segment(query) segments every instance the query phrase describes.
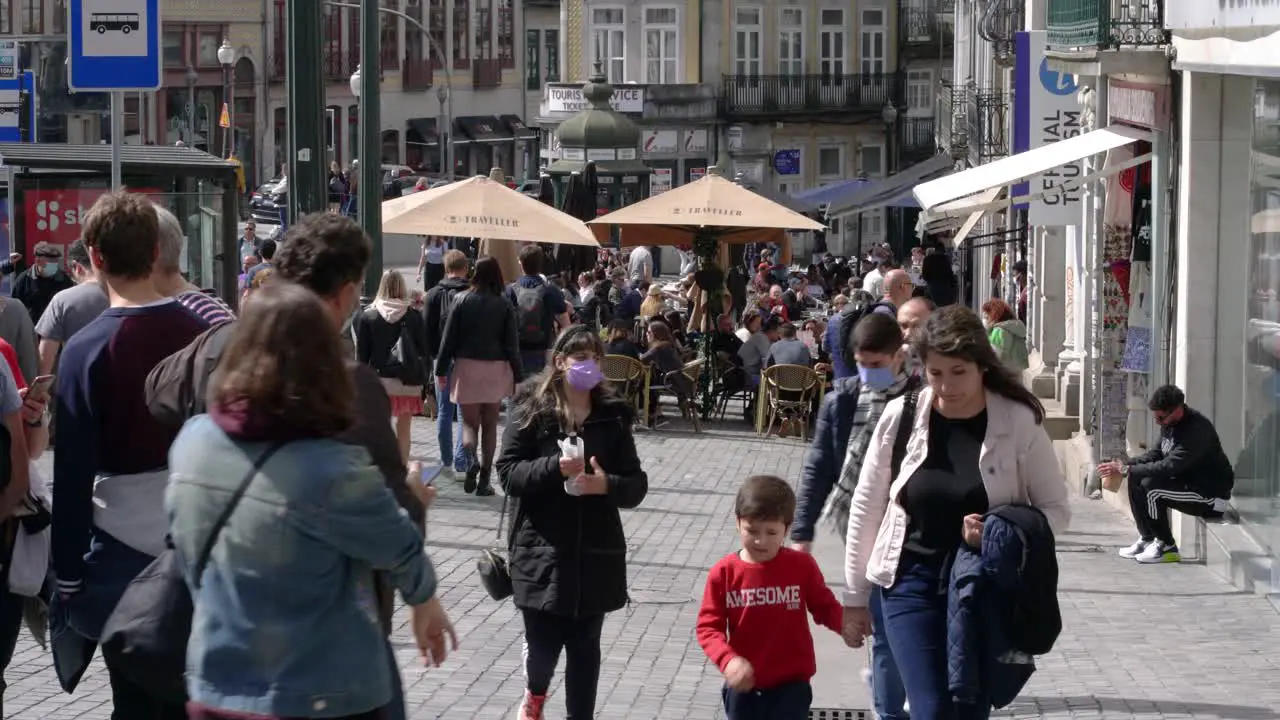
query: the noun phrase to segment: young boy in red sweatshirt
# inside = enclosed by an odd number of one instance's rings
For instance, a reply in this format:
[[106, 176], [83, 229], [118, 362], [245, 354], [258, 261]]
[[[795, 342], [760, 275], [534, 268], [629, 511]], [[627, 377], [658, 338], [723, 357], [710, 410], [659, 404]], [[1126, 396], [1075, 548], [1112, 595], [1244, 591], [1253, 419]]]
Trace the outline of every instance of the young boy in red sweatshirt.
[[862, 640], [844, 626], [842, 607], [826, 584], [820, 569], [812, 556], [783, 546], [796, 509], [796, 497], [790, 485], [780, 477], [763, 475], [747, 478], [736, 497], [735, 511], [743, 549], [721, 559], [709, 572], [697, 626], [698, 643], [726, 677], [723, 700], [728, 720], [807, 720], [812, 698], [811, 679], [817, 669], [807, 612], [819, 623], [844, 636], [847, 644], [860, 647]]

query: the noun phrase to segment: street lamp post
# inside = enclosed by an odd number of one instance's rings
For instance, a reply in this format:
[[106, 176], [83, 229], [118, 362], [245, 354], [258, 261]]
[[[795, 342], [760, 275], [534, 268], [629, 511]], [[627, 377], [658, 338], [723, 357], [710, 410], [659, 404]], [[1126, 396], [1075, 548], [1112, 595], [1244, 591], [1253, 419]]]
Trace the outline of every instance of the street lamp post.
[[[381, 224], [382, 182], [381, 161], [381, 141], [380, 124], [377, 52], [376, 44], [373, 53], [375, 62], [371, 65], [361, 64], [351, 76], [350, 87], [359, 102], [359, 152], [357, 174], [357, 208], [359, 224], [372, 241], [372, 252], [366, 271], [364, 294], [370, 300], [375, 294], [382, 274], [383, 250]], [[369, 59], [368, 44], [362, 47], [365, 61]], [[362, 33], [362, 42], [368, 42], [368, 31]], [[373, 34], [377, 37], [378, 29], [375, 25]]]
[[437, 139], [439, 146], [442, 174], [446, 180], [451, 182], [454, 177], [454, 150], [452, 138], [452, 114], [450, 102], [450, 93], [448, 87], [442, 86], [437, 89], [437, 98], [440, 104], [440, 118]]
[[190, 147], [196, 147], [196, 99], [195, 88], [199, 80], [199, 76], [196, 70], [192, 66], [188, 66], [186, 70], [185, 81], [188, 91], [187, 116], [187, 142]]
[[228, 125], [224, 133], [224, 154], [228, 157], [235, 155], [234, 140], [234, 128], [232, 88], [232, 67], [235, 60], [235, 51], [228, 39], [224, 40], [217, 52], [217, 58], [223, 69], [223, 102], [228, 114]]
[[900, 113], [891, 100], [887, 100], [882, 109], [882, 119], [886, 128], [886, 159], [885, 163], [886, 175], [891, 174], [896, 168], [896, 150], [895, 146], [897, 121]]

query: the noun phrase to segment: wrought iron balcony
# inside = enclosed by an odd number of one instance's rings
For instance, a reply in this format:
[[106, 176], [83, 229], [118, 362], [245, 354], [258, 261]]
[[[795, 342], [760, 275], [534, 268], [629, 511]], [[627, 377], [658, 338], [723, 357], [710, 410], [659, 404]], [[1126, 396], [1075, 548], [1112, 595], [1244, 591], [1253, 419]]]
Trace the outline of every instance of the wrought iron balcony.
[[401, 76], [402, 89], [406, 91], [430, 89], [433, 85], [434, 66], [429, 59], [412, 59], [407, 56], [403, 60]]
[[950, 7], [944, 7], [944, 0], [926, 0], [925, 4], [914, 3], [901, 5], [898, 13], [899, 33], [899, 46], [902, 52], [919, 56], [931, 55], [936, 57], [945, 52], [945, 48], [952, 47], [955, 25], [953, 0]]
[[814, 113], [849, 112], [863, 114], [858, 120], [871, 116], [879, 116], [886, 102], [901, 96], [902, 76], [896, 73], [872, 74], [724, 75], [722, 79], [721, 112], [727, 118], [752, 118], [778, 117], [800, 113]]
[[1047, 22], [1047, 44], [1053, 50], [1112, 50], [1124, 47], [1161, 47], [1169, 44], [1169, 33], [1164, 29], [1163, 0], [1049, 0]]
[[501, 86], [502, 76], [501, 61], [497, 59], [476, 59], [472, 61], [473, 88], [496, 88]]
[[936, 138], [937, 146], [957, 159], [968, 157], [968, 149], [966, 105], [967, 87], [943, 83], [937, 95], [935, 116]]
[[936, 135], [937, 123], [935, 117], [906, 117], [901, 122], [899, 144], [899, 153], [905, 162], [914, 162], [931, 157], [935, 154], [938, 145]]
[[1009, 151], [1006, 131], [1010, 104], [1010, 93], [1000, 90], [971, 87], [966, 92], [967, 135], [971, 161], [977, 165], [1007, 155]]

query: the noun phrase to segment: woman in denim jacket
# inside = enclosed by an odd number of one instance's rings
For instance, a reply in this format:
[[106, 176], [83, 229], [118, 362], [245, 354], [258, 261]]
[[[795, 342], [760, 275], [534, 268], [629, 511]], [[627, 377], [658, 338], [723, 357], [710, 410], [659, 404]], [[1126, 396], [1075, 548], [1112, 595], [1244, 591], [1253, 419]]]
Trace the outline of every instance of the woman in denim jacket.
[[299, 286], [274, 282], [257, 295], [237, 324], [210, 388], [209, 414], [189, 420], [171, 447], [167, 504], [173, 543], [187, 563], [193, 562], [239, 483], [268, 450], [276, 449], [259, 470], [217, 540], [201, 578], [185, 567], [196, 605], [187, 657], [188, 710], [192, 719], [339, 718], [373, 720], [392, 699], [391, 672], [373, 598], [372, 570], [386, 570], [412, 610], [413, 631], [424, 660], [438, 664], [444, 659], [453, 630], [436, 594], [436, 578], [417, 529], [399, 509], [365, 449], [333, 439], [353, 422], [353, 392], [336, 334], [315, 332], [329, 318], [319, 299]]

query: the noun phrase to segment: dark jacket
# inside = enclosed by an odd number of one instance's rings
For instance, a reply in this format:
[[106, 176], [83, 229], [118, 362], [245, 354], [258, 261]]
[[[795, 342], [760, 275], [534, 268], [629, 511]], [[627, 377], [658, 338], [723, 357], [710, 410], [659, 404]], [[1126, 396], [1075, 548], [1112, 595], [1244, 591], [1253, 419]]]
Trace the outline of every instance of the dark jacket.
[[456, 297], [469, 288], [466, 278], [446, 277], [428, 291], [425, 300], [425, 321], [426, 343], [429, 356], [433, 358], [438, 356], [445, 326]]
[[18, 275], [14, 282], [11, 295], [22, 302], [26, 307], [33, 323], [38, 323], [41, 316], [55, 294], [60, 291], [74, 286], [74, 282], [61, 268], [51, 277], [37, 276], [37, 268], [32, 267]]
[[636, 508], [645, 497], [649, 485], [634, 444], [631, 408], [615, 399], [598, 403], [584, 424], [580, 438], [589, 462], [593, 456], [608, 475], [609, 492], [605, 495], [571, 496], [564, 491], [565, 477], [560, 473], [558, 440], [564, 437], [556, 418], [543, 416], [524, 426], [526, 396], [535, 390], [527, 383], [518, 390], [496, 466], [504, 491], [517, 501], [509, 538], [511, 546], [510, 567], [516, 607], [580, 618], [618, 610], [627, 603], [626, 541], [619, 509]]
[[1228, 499], [1234, 486], [1234, 472], [1230, 461], [1224, 451], [1212, 421], [1194, 409], [1185, 406], [1183, 417], [1178, 423], [1162, 427], [1159, 444], [1140, 456], [1131, 460], [1128, 467], [1130, 481], [1149, 477], [1174, 478], [1187, 484], [1188, 488], [1206, 497]]
[[[147, 377], [145, 400], [152, 417], [176, 432], [190, 417], [207, 412], [204, 393], [211, 371], [210, 364], [216, 366], [235, 322], [228, 322], [210, 329], [199, 336], [185, 348], [161, 361]], [[407, 468], [399, 449], [395, 434], [388, 420], [391, 416], [390, 401], [380, 379], [370, 367], [351, 361], [349, 365], [355, 389], [356, 424], [338, 438], [350, 444], [363, 446], [367, 450], [393, 496], [418, 527], [424, 527], [425, 509], [407, 484]], [[389, 578], [384, 572], [375, 575], [380, 617], [384, 631], [390, 632], [394, 598]]]
[[445, 325], [435, 363], [435, 373], [439, 378], [449, 375], [457, 358], [487, 361], [507, 361], [511, 366], [515, 382], [520, 382], [524, 374], [520, 355], [515, 310], [503, 296], [471, 291], [467, 291], [458, 295]]
[[[384, 318], [375, 307], [369, 307], [354, 317], [356, 356], [358, 362], [371, 367], [381, 376], [395, 377], [412, 386], [420, 384], [415, 380], [411, 381], [400, 375], [388, 375], [380, 371], [396, 361], [391, 355], [396, 343], [403, 338], [412, 344], [412, 350], [404, 349], [406, 358], [416, 359], [420, 368], [425, 368], [428, 361], [427, 344], [423, 316], [416, 309], [408, 308], [399, 322], [391, 322]], [[421, 374], [424, 381], [427, 374], [424, 370]]]
[[[813, 439], [807, 452], [797, 493], [797, 506], [790, 536], [794, 542], [813, 542], [817, 522], [829, 495], [839, 479], [846, 457], [861, 387], [860, 378], [856, 377], [834, 380], [832, 390], [824, 396], [817, 417]], [[919, 386], [920, 382], [914, 378], [909, 380], [902, 392], [889, 398], [893, 399]]]
[[998, 709], [1012, 702], [1035, 670], [1033, 656], [1048, 653], [1063, 629], [1057, 594], [1058, 571], [1053, 533], [1043, 512], [1026, 505], [1001, 505], [985, 515], [981, 551], [962, 545], [955, 553], [949, 577], [947, 631], [949, 693], [960, 702], [972, 703], [987, 700]]

